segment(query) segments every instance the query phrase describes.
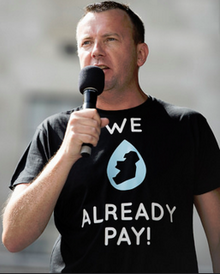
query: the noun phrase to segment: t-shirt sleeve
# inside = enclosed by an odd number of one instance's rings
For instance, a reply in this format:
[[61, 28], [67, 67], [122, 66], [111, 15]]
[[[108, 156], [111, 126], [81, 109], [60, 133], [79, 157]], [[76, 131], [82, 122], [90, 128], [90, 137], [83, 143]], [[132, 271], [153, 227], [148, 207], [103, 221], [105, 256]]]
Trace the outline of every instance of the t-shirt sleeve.
[[220, 152], [218, 144], [216, 139], [210, 127], [205, 118], [201, 115], [199, 115], [194, 127], [195, 144], [196, 148], [195, 167], [195, 183], [194, 194], [197, 195], [203, 194], [207, 192], [211, 191], [219, 187], [220, 187]]
[[46, 165], [59, 149], [64, 137], [68, 121], [71, 114], [74, 110], [72, 110], [52, 115], [45, 119], [37, 128], [31, 142], [30, 143], [20, 160], [12, 177], [11, 182], [9, 187], [13, 190], [16, 185], [23, 183], [25, 184], [32, 182], [36, 178]]
[[16, 185], [23, 183], [29, 183], [35, 179], [42, 170], [48, 161], [50, 157], [48, 148], [47, 143], [47, 137], [42, 127], [38, 127], [35, 133], [31, 142], [24, 153], [20, 160], [12, 177], [11, 182], [9, 187], [13, 190]]

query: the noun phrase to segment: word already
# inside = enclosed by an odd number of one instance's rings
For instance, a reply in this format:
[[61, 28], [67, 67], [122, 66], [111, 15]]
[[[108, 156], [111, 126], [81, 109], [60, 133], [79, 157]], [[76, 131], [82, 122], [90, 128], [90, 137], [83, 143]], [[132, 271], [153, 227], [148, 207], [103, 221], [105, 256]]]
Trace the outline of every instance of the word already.
[[[105, 204], [105, 215], [101, 219], [98, 215], [98, 211], [96, 206], [94, 206], [92, 212], [91, 217], [85, 208], [84, 210], [83, 208], [82, 229], [86, 224], [91, 225], [92, 221], [95, 224], [101, 223], [105, 221], [107, 222], [110, 218], [113, 218], [113, 220], [117, 221], [118, 219], [122, 221], [130, 221], [134, 219], [137, 220], [140, 218], [145, 218], [147, 222], [150, 218], [149, 215], [143, 203], [140, 203], [138, 207], [136, 212], [133, 212], [132, 208], [132, 204], [133, 203], [130, 202], [126, 203], [122, 203], [120, 213], [118, 213], [117, 206], [113, 204]], [[164, 217], [165, 211], [165, 210], [160, 204], [156, 203], [151, 203], [151, 220], [155, 221], [159, 221]], [[176, 209], [176, 207], [170, 208], [168, 204], [166, 204], [166, 209], [169, 215], [171, 224], [173, 221], [173, 215]]]

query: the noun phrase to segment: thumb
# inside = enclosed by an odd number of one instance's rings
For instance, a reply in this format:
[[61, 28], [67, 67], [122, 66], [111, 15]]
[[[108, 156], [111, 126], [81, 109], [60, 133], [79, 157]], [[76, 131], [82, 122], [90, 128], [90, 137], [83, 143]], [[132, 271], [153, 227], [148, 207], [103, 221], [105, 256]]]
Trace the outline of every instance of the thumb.
[[102, 128], [109, 124], [109, 119], [107, 118], [101, 118], [101, 128]]

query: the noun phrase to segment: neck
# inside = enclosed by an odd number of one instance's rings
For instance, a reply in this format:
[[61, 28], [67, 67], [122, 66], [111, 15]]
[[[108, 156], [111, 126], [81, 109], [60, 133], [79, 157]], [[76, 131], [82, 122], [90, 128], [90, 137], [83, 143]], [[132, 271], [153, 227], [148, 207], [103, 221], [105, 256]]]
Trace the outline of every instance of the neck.
[[145, 102], [148, 98], [148, 96], [140, 89], [137, 90], [139, 91], [127, 92], [123, 94], [119, 94], [118, 92], [112, 92], [104, 91], [99, 97], [98, 95], [97, 103], [96, 105], [98, 109], [107, 110], [122, 110], [136, 107], [140, 105]]

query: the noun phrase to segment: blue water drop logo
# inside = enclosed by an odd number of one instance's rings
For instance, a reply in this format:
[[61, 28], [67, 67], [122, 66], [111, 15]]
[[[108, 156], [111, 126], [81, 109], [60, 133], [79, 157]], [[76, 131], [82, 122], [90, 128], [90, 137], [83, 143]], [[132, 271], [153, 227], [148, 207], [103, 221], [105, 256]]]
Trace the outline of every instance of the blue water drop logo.
[[110, 182], [113, 187], [121, 191], [125, 191], [133, 189], [139, 186], [144, 180], [146, 176], [147, 170], [146, 166], [142, 157], [138, 151], [131, 143], [126, 140], [124, 140], [116, 149], [112, 155], [109, 161], [107, 168], [107, 174]]

